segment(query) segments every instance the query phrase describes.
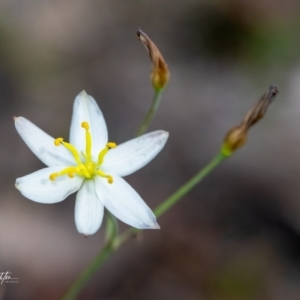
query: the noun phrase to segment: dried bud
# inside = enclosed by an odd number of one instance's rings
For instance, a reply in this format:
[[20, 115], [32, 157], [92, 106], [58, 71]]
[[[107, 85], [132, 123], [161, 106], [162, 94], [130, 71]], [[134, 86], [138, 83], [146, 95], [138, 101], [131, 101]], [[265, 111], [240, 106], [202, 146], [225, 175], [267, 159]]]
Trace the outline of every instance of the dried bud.
[[270, 85], [269, 92], [264, 94], [253, 107], [249, 110], [244, 119], [240, 125], [236, 126], [229, 130], [224, 139], [222, 147], [222, 154], [226, 156], [230, 156], [233, 152], [240, 148], [246, 143], [248, 130], [249, 130], [251, 126], [258, 122], [262, 118], [263, 118], [266, 112], [269, 105], [275, 98], [279, 91], [276, 85]]
[[141, 29], [142, 28], [138, 28], [136, 34], [138, 38], [142, 43], [146, 49], [149, 53], [153, 66], [151, 74], [151, 80], [152, 84], [156, 90], [159, 90], [164, 88], [167, 83], [169, 79], [170, 75], [167, 65], [162, 55], [156, 46], [152, 41]]

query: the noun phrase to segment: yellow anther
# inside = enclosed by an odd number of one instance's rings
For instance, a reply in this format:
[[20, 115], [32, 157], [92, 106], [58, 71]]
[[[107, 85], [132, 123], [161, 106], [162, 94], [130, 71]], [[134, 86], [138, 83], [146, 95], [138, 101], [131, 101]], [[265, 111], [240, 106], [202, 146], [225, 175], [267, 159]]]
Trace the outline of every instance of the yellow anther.
[[58, 138], [54, 140], [55, 147], [56, 146], [58, 146], [63, 142], [63, 138]]
[[69, 178], [74, 178], [74, 174], [75, 172], [74, 171], [70, 171], [68, 174]]
[[113, 142], [108, 142], [106, 146], [109, 148], [116, 148], [117, 146], [117, 144]]
[[108, 183], [111, 184], [113, 183], [113, 177], [111, 175], [107, 175], [106, 178], [108, 179]]
[[82, 122], [81, 127], [87, 130], [89, 130], [89, 126], [88, 122]]
[[49, 176], [49, 177], [51, 181], [54, 181], [55, 180], [58, 175], [59, 177], [59, 174], [58, 173], [54, 173]]

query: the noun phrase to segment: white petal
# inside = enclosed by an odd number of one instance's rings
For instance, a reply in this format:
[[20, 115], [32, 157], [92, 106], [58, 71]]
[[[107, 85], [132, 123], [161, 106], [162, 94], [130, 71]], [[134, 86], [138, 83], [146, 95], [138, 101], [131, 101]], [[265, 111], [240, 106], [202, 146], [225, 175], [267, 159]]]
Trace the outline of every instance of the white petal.
[[95, 178], [95, 189], [98, 196], [106, 208], [114, 215], [123, 222], [140, 229], [160, 229], [155, 216], [151, 210], [133, 188], [123, 179], [117, 175], [113, 175], [114, 182], [111, 184], [108, 183], [107, 179], [97, 176]]
[[75, 161], [73, 157], [70, 153], [65, 147], [61, 146], [54, 146], [54, 139], [31, 122], [25, 118], [21, 117], [17, 117], [15, 120], [15, 126], [19, 134], [24, 141], [31, 150], [42, 162], [48, 166], [59, 166], [74, 165]]
[[82, 186], [78, 192], [76, 197], [75, 212], [75, 221], [78, 232], [83, 234], [87, 236], [87, 235], [91, 235], [95, 233], [100, 227], [102, 222], [104, 211], [104, 207], [102, 203], [96, 194], [95, 189], [95, 185], [94, 180], [85, 180]]
[[18, 178], [15, 185], [17, 189], [21, 192], [23, 196], [33, 201], [41, 203], [54, 203], [59, 202], [63, 200], [68, 196], [78, 190], [82, 184], [83, 178], [78, 176], [74, 176], [74, 178], [70, 178], [66, 175], [62, 176], [58, 176], [53, 182], [49, 178], [50, 174], [58, 172], [63, 169], [60, 167], [48, 167], [35, 172], [23, 177]]
[[74, 102], [73, 108], [73, 112], [70, 131], [70, 143], [74, 145], [79, 151], [85, 153], [86, 141], [86, 131], [80, 126], [84, 121], [89, 123], [92, 140], [92, 154], [95, 160], [97, 159], [99, 153], [105, 146], [108, 140], [108, 135], [105, 121], [102, 113], [96, 102], [93, 97], [89, 96], [84, 90], [76, 98]]
[[163, 131], [159, 130], [141, 136], [119, 145], [115, 148], [110, 150], [104, 158], [104, 162], [101, 167], [104, 171], [108, 173], [112, 173], [116, 174], [120, 176], [125, 176], [130, 174], [138, 170], [147, 164], [161, 151], [165, 144], [169, 136], [168, 132]]

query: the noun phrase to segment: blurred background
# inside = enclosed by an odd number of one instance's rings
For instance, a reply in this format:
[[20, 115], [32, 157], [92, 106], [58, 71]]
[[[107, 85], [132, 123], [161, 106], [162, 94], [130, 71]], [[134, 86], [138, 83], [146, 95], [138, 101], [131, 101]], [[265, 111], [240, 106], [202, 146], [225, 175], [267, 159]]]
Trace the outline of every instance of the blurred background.
[[[59, 299], [104, 244], [104, 225], [96, 235], [85, 238], [76, 231], [74, 220], [74, 194], [61, 203], [49, 205], [35, 203], [23, 197], [14, 187], [15, 179], [42, 168], [43, 164], [31, 153], [14, 129], [13, 116], [24, 116], [54, 137], [62, 136], [68, 139], [73, 100], [83, 88], [96, 99], [106, 118], [110, 140], [120, 143], [133, 137], [151, 103], [153, 92], [149, 80], [151, 66], [148, 54], [134, 35], [139, 25], [159, 47], [169, 65], [171, 76], [158, 113], [149, 130], [163, 129], [171, 133], [165, 148], [152, 163], [126, 179], [153, 209], [215, 156], [227, 130], [241, 121], [245, 113], [273, 82], [279, 86], [280, 92], [264, 119], [251, 130], [247, 145], [223, 164], [159, 220], [161, 231], [144, 231], [140, 237], [125, 244], [99, 271], [80, 294], [77, 299], [137, 300], [168, 299], [240, 300], [261, 299], [265, 300], [300, 299], [300, 63], [300, 2], [296, 0], [277, 0], [177, 1], [165, 0], [115, 1], [11, 0], [0, 2], [0, 120], [1, 152], [0, 243], [0, 272], [11, 271], [18, 284], [0, 284], [0, 299]], [[128, 227], [121, 223], [121, 231]]]

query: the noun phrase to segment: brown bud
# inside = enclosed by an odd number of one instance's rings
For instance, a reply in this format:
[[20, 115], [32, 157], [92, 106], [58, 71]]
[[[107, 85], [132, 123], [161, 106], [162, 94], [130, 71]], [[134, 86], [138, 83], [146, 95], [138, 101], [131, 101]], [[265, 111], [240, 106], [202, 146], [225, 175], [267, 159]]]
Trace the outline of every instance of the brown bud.
[[224, 139], [221, 151], [224, 156], [229, 156], [235, 151], [240, 148], [246, 143], [248, 130], [256, 123], [263, 118], [266, 112], [269, 105], [275, 98], [279, 91], [277, 86], [271, 85], [269, 89], [269, 92], [264, 94], [258, 101], [247, 113], [243, 121], [238, 125], [229, 130]]
[[170, 75], [167, 65], [162, 55], [156, 46], [153, 42], [141, 29], [142, 28], [138, 28], [136, 35], [141, 42], [149, 53], [150, 58], [153, 66], [151, 74], [151, 80], [152, 84], [156, 90], [159, 90], [164, 88], [167, 83], [169, 79]]

